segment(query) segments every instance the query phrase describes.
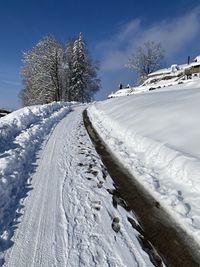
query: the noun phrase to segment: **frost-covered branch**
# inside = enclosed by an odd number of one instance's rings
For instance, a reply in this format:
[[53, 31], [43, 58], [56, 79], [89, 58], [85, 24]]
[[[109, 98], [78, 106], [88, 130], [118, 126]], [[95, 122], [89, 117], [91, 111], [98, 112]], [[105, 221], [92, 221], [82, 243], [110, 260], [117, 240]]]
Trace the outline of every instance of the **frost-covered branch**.
[[144, 80], [147, 76], [149, 74], [157, 70], [161, 65], [161, 63], [164, 57], [164, 51], [162, 47], [161, 43], [157, 43], [153, 41], [148, 41], [143, 44], [143, 46], [138, 47], [136, 51], [131, 56], [126, 67], [137, 72], [141, 80]]

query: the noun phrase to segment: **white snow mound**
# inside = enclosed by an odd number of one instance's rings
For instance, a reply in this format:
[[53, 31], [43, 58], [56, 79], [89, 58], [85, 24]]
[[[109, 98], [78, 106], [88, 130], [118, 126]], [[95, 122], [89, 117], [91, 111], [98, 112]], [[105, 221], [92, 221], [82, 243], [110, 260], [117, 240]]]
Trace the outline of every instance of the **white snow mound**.
[[18, 205], [18, 200], [25, 192], [28, 175], [32, 171], [34, 167], [32, 163], [36, 157], [36, 153], [45, 138], [53, 128], [71, 109], [68, 103], [55, 102], [46, 105], [26, 107], [16, 111], [0, 119], [0, 197], [1, 201], [0, 210], [0, 217], [1, 239], [5, 239], [5, 234], [4, 230], [10, 222], [16, 209], [16, 205]]

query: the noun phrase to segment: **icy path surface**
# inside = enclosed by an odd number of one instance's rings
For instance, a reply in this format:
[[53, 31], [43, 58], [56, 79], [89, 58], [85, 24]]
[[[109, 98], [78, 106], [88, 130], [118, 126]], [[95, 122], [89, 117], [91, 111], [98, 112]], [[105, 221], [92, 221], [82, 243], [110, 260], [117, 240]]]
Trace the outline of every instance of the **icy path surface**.
[[[19, 219], [18, 226], [12, 239], [13, 245], [6, 253], [4, 266], [14, 267], [37, 266], [75, 266], [114, 266], [118, 267], [125, 266], [153, 266], [148, 256], [141, 247], [137, 238], [138, 233], [132, 227], [127, 218], [127, 213], [122, 207], [114, 208], [112, 204], [112, 196], [109, 192], [113, 189], [112, 181], [102, 164], [94, 149], [83, 125], [82, 118], [82, 112], [85, 107], [77, 107], [59, 122], [43, 149], [39, 154], [39, 158], [37, 162], [38, 167], [32, 177], [32, 184], [33, 190], [29, 191], [28, 195], [23, 202], [22, 215]], [[113, 218], [117, 222], [113, 228]], [[112, 229], [115, 228], [116, 232]]]

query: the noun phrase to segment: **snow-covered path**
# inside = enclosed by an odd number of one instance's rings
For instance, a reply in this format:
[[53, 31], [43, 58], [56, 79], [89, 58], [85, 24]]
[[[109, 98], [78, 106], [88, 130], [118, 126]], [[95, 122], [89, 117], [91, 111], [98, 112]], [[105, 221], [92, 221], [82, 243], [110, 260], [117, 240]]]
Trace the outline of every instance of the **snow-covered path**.
[[[78, 106], [63, 119], [59, 123], [44, 146], [43, 150], [39, 152], [37, 163], [38, 167], [32, 177], [32, 189], [24, 200], [21, 201], [22, 207], [21, 213], [23, 214], [19, 219], [19, 224], [12, 239], [13, 245], [6, 251], [4, 259], [4, 266], [12, 267], [39, 266], [103, 266], [114, 266], [118, 267], [125, 266], [153, 266], [148, 255], [143, 250], [140, 245], [137, 237], [138, 233], [132, 227], [128, 221], [126, 212], [120, 205], [117, 209], [112, 206], [112, 197], [109, 192], [113, 189], [112, 181], [101, 162], [94, 149], [83, 125], [82, 118], [82, 112], [85, 106]], [[117, 233], [113, 230], [113, 221], [116, 227]]]

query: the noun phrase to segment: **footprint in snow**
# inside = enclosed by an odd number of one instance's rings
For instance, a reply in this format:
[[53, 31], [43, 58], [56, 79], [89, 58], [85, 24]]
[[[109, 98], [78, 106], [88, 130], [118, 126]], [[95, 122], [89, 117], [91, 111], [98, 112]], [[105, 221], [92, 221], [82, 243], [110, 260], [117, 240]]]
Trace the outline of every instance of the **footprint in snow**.
[[92, 208], [98, 211], [100, 211], [101, 207], [101, 201], [92, 201]]
[[121, 228], [119, 223], [120, 221], [119, 217], [114, 217], [111, 225], [113, 230], [117, 233], [119, 232]]
[[98, 174], [98, 171], [91, 171], [91, 173], [95, 176], [99, 175]]
[[103, 181], [99, 181], [99, 183], [97, 183], [97, 187], [100, 188], [104, 187], [103, 186]]

